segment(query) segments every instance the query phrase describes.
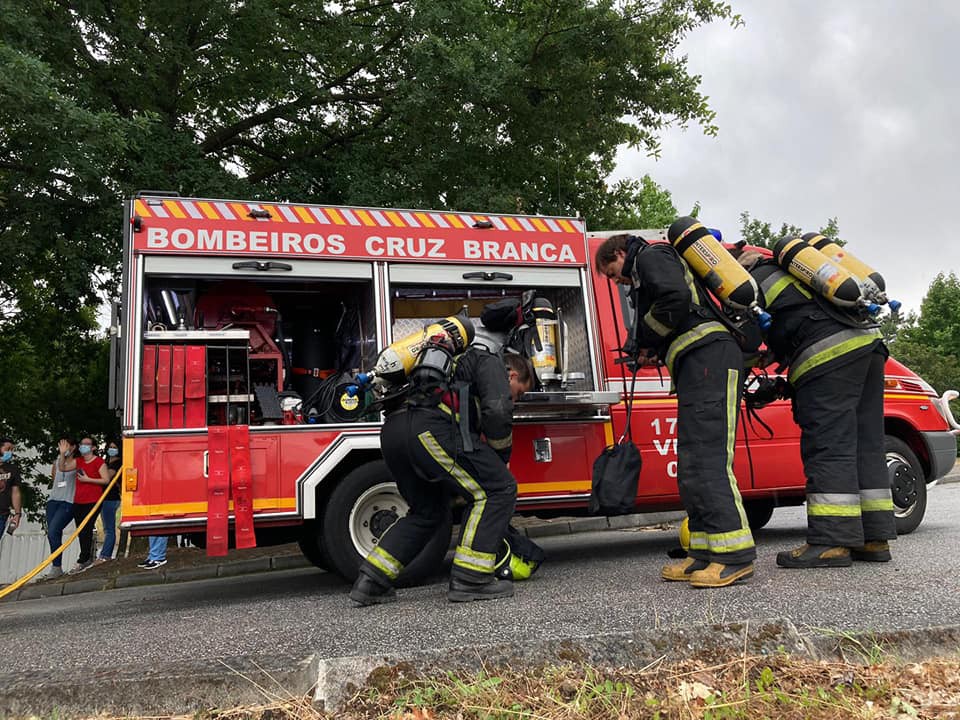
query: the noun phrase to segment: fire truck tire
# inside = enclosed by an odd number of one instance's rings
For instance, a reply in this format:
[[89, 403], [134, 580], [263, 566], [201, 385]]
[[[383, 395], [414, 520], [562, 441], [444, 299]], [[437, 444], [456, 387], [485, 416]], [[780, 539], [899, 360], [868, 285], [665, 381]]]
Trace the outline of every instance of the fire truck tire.
[[[348, 473], [333, 490], [323, 511], [322, 544], [325, 556], [329, 558], [331, 569], [350, 583], [356, 579], [361, 561], [374, 548], [379, 537], [400, 516], [406, 513], [408, 506], [400, 494], [383, 460], [365, 464]], [[452, 513], [448, 513], [434, 535], [421, 552], [404, 570], [396, 582], [399, 587], [419, 584], [439, 573], [450, 544], [452, 529]]]
[[897, 535], [909, 534], [920, 525], [925, 513], [927, 501], [927, 490], [924, 470], [915, 454], [903, 440], [889, 435], [885, 437], [886, 460], [893, 498]]
[[755, 531], [760, 529], [767, 525], [772, 517], [775, 507], [773, 500], [767, 499], [753, 499], [751, 500], [744, 500], [744, 508], [751, 531]]
[[300, 549], [305, 558], [312, 564], [317, 567], [324, 570], [329, 570], [331, 565], [329, 558], [327, 558], [322, 546], [322, 537], [318, 526], [315, 521], [306, 521], [303, 526], [302, 533], [297, 541]]

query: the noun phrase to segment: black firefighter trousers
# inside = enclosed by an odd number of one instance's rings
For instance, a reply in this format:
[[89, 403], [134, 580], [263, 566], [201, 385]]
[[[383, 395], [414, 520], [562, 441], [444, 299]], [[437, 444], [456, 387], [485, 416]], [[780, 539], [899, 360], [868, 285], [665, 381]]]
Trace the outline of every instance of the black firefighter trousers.
[[795, 388], [794, 418], [801, 429], [801, 453], [807, 484], [808, 545], [859, 547], [866, 542], [892, 539], [896, 537], [894, 509], [885, 458], [883, 401], [885, 353], [873, 351], [807, 380]]
[[464, 452], [459, 427], [440, 409], [411, 407], [388, 417], [381, 432], [381, 450], [387, 465], [409, 507], [409, 512], [390, 527], [364, 562], [361, 571], [392, 582], [423, 548], [435, 532], [445, 513], [449, 513], [451, 493], [461, 496], [465, 502], [460, 539], [455, 551], [452, 574], [472, 583], [492, 578], [498, 552], [515, 509], [517, 485], [503, 460], [474, 434], [474, 450]]
[[743, 356], [740, 348], [731, 336], [717, 333], [711, 342], [690, 349], [676, 361], [674, 382], [678, 401], [678, 481], [680, 496], [689, 519], [690, 538], [689, 557], [730, 565], [752, 562], [756, 557], [756, 550], [733, 470], [735, 440], [742, 389]]

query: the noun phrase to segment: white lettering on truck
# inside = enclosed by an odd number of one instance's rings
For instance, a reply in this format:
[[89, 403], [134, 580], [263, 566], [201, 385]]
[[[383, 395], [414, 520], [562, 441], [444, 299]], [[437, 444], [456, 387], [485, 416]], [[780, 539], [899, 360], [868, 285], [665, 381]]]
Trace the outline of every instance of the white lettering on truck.
[[491, 261], [515, 261], [520, 260], [534, 262], [577, 262], [571, 246], [565, 245], [558, 246], [553, 243], [506, 242], [502, 244], [496, 241], [463, 240], [464, 255], [465, 259], [481, 259]]
[[218, 252], [285, 253], [294, 253], [342, 255], [347, 251], [344, 236], [337, 234], [325, 236], [315, 233], [302, 234], [291, 232], [227, 230], [220, 230], [176, 228], [171, 231], [161, 227], [147, 227], [147, 249]]
[[365, 242], [366, 253], [373, 256], [408, 257], [446, 258], [447, 254], [444, 250], [445, 240], [437, 238], [409, 237], [404, 238], [395, 236], [369, 236]]

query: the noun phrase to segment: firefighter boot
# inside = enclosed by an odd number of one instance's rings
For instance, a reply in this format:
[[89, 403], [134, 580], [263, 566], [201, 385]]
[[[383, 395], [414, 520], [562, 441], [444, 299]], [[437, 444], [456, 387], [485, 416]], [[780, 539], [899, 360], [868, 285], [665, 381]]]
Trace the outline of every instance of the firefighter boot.
[[386, 580], [375, 577], [361, 570], [349, 594], [350, 599], [354, 602], [356, 607], [360, 607], [393, 602], [397, 599], [395, 590]]
[[698, 571], [708, 568], [709, 562], [705, 560], [688, 557], [681, 562], [664, 565], [661, 570], [661, 579], [668, 581], [689, 581], [691, 574]]
[[752, 562], [736, 564], [713, 563], [709, 564], [705, 569], [694, 571], [690, 576], [689, 580], [692, 587], [699, 588], [712, 588], [725, 587], [754, 576], [754, 566]]
[[513, 581], [496, 578], [491, 575], [489, 579], [477, 581], [466, 580], [455, 576], [451, 577], [447, 595], [449, 602], [466, 602], [476, 600], [484, 600], [510, 597], [514, 595]]
[[776, 561], [780, 567], [805, 569], [810, 568], [848, 567], [852, 565], [851, 551], [845, 547], [837, 547], [822, 545], [813, 545], [805, 544], [793, 550], [778, 552]]
[[872, 562], [887, 562], [891, 560], [891, 554], [888, 541], [884, 540], [868, 541], [863, 546], [850, 549], [853, 560]]

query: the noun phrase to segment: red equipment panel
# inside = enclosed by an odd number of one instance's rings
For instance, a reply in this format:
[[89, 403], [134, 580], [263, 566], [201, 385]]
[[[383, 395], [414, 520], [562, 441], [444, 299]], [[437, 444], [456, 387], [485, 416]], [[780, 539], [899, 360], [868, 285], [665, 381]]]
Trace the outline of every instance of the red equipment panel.
[[171, 345], [157, 345], [157, 361], [156, 365], [157, 375], [156, 387], [157, 421], [157, 428], [170, 428], [170, 393]]
[[202, 427], [206, 425], [206, 346], [185, 346], [185, 384], [184, 388], [185, 406], [185, 421], [186, 427]]
[[229, 530], [228, 517], [230, 480], [228, 428], [223, 426], [209, 426], [208, 434], [209, 465], [207, 483], [207, 556], [227, 556], [229, 544], [228, 535]]
[[253, 517], [253, 503], [249, 429], [247, 425], [235, 425], [229, 427], [229, 440], [231, 472], [230, 477], [231, 489], [234, 505], [235, 531], [236, 545], [237, 549], [256, 547]]
[[142, 426], [146, 429], [153, 429], [157, 427], [156, 397], [156, 346], [148, 344], [143, 346], [143, 353], [141, 385]]

